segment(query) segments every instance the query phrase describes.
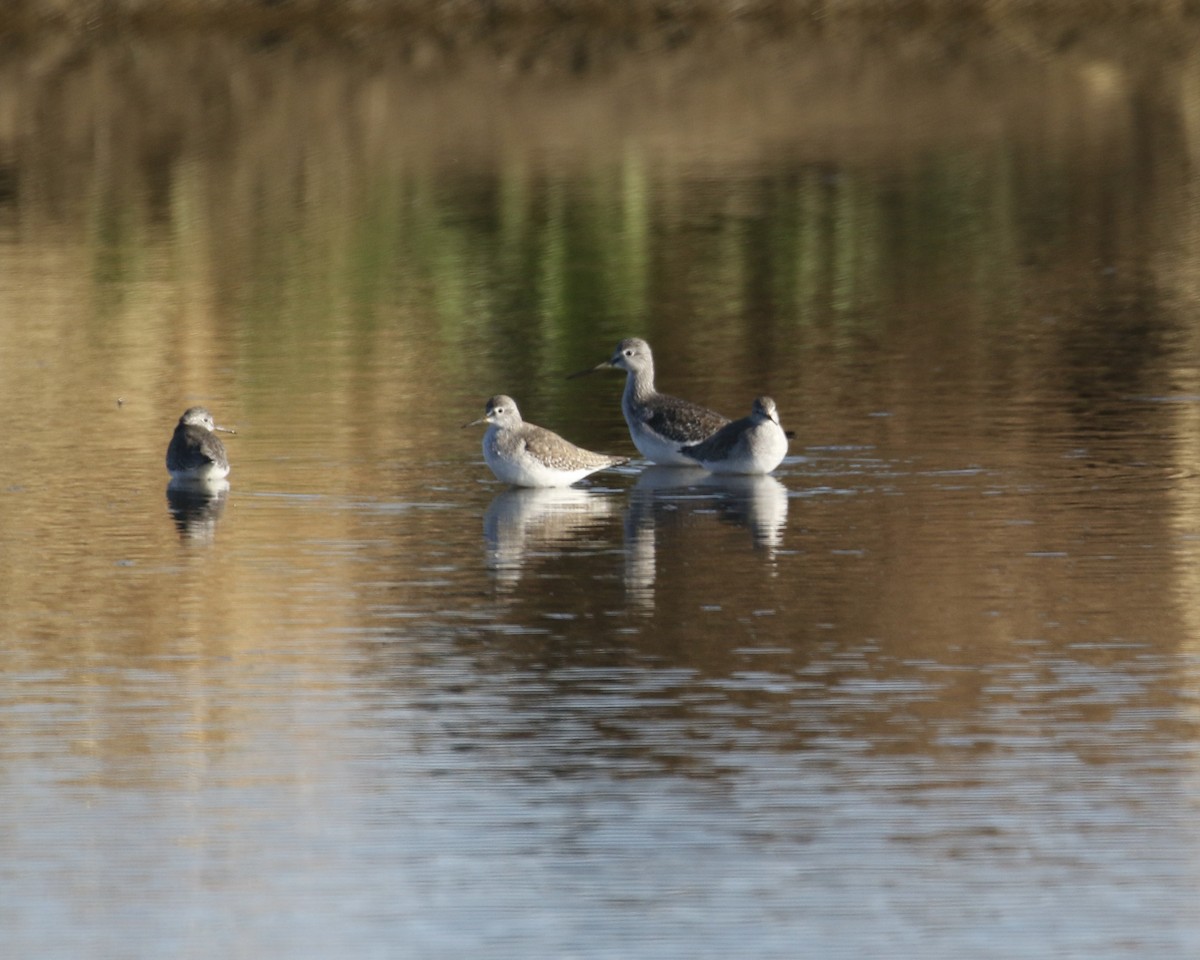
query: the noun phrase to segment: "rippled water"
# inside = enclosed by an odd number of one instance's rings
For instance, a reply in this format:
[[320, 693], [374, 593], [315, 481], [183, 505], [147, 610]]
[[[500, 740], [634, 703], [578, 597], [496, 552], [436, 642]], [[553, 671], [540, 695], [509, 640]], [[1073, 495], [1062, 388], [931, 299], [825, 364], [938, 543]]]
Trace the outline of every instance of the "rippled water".
[[[406, 139], [398, 122], [468, 102], [478, 78], [425, 81], [322, 54], [149, 46], [131, 61], [104, 45], [65, 65], [45, 115], [19, 113], [9, 136], [62, 165], [22, 167], [0, 215], [0, 390], [7, 428], [0, 478], [0, 804], [0, 954], [16, 957], [946, 957], [1193, 957], [1200, 949], [1197, 761], [1200, 738], [1198, 383], [1188, 153], [1190, 67], [1176, 62], [1149, 80], [1114, 60], [1005, 61], [989, 126], [903, 130], [879, 107], [831, 119], [807, 100], [790, 128], [738, 127], [744, 96], [778, 118], [788, 96], [756, 85], [789, 69], [774, 59], [729, 72], [715, 130], [684, 110], [630, 116], [619, 151], [560, 125], [562, 94], [515, 85], [507, 105], [529, 139], [491, 157], [488, 116], [447, 119], [468, 151]], [[597, 450], [632, 453], [619, 408], [620, 376], [565, 381], [631, 333], [656, 346], [661, 387], [741, 416], [755, 392], [771, 391], [797, 440], [774, 476], [738, 480], [633, 463], [563, 491], [506, 490], [487, 473], [472, 420], [490, 393], [512, 392], [527, 416]], [[178, 413], [200, 401], [233, 425], [231, 490], [215, 499], [168, 493], [161, 459]], [[133, 110], [139, 69], [179, 96], [190, 124], [222, 139], [173, 141], [170, 109]], [[603, 74], [573, 91], [599, 125], [620, 124], [621, 80]], [[139, 151], [140, 164], [50, 150], [89, 131], [122, 132], [107, 149]], [[192, 114], [178, 62], [200, 72], [210, 109]], [[954, 109], [959, 95], [931, 82], [912, 114]], [[868, 86], [895, 73], [911, 93], [911, 67], [890, 60]]]

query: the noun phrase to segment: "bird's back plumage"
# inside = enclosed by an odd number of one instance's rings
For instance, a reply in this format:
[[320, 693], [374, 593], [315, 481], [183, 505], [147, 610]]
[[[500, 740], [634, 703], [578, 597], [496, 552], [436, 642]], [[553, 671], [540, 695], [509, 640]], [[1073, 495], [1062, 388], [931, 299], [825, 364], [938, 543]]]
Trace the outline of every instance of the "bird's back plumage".
[[224, 445], [215, 432], [216, 428], [211, 415], [203, 408], [195, 407], [189, 409], [181, 416], [173, 434], [166, 453], [166, 467], [174, 479], [187, 480], [220, 480], [229, 474], [230, 466]]
[[754, 402], [751, 415], [726, 424], [702, 442], [683, 446], [679, 452], [714, 473], [741, 474], [759, 474], [772, 472], [783, 459], [787, 452], [788, 438], [781, 426], [774, 401], [768, 397], [758, 397]]

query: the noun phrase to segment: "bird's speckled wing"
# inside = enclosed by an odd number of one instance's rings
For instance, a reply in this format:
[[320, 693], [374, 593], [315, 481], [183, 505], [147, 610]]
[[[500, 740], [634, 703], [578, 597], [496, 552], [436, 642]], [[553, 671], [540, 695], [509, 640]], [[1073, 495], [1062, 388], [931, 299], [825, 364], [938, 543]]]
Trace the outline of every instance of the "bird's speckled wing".
[[655, 402], [642, 411], [641, 419], [656, 434], [683, 443], [710, 436], [728, 423], [728, 419], [712, 410], [681, 399], [659, 394]]
[[590, 467], [597, 468], [616, 465], [627, 462], [627, 458], [615, 457], [590, 451], [575, 445], [550, 430], [526, 423], [522, 432], [522, 439], [529, 453], [548, 466], [561, 470], [572, 470]]
[[681, 452], [701, 462], [709, 462], [727, 458], [739, 440], [753, 424], [752, 418], [747, 417], [727, 424], [701, 443], [681, 447]]

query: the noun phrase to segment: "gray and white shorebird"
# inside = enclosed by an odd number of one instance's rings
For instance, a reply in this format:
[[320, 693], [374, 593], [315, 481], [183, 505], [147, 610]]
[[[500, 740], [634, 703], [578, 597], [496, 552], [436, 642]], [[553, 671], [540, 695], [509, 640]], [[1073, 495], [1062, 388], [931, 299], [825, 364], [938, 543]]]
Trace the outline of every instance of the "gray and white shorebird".
[[179, 419], [166, 453], [166, 465], [173, 481], [212, 482], [223, 480], [229, 474], [230, 466], [224, 445], [217, 435], [217, 431], [235, 434], [234, 430], [216, 425], [212, 415], [205, 407], [195, 406], [186, 410]]
[[466, 424], [464, 428], [483, 423], [489, 424], [482, 441], [483, 456], [498, 480], [520, 487], [565, 487], [597, 471], [627, 463], [628, 458], [596, 453], [577, 446], [551, 431], [523, 420], [515, 402], [506, 395], [495, 395], [487, 401], [483, 417]]
[[696, 461], [680, 452], [682, 446], [700, 443], [727, 424], [730, 420], [715, 411], [676, 397], [657, 392], [654, 385], [654, 364], [650, 346], [638, 337], [621, 340], [609, 359], [593, 367], [571, 374], [569, 380], [607, 368], [617, 368], [628, 372], [622, 399], [622, 409], [634, 444], [644, 457], [660, 465], [696, 466]]
[[781, 425], [775, 400], [768, 396], [759, 396], [753, 401], [752, 410], [749, 416], [727, 424], [701, 443], [683, 446], [680, 452], [708, 471], [717, 474], [767, 474], [775, 469], [787, 453], [788, 439]]

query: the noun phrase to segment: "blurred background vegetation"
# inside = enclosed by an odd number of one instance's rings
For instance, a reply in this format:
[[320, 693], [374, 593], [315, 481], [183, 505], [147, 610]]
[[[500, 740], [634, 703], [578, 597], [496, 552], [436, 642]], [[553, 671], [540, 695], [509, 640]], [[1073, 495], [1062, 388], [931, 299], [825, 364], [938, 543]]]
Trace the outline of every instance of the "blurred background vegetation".
[[[846, 29], [872, 32], [920, 29], [1041, 29], [1041, 39], [1052, 43], [1070, 39], [1104, 24], [1157, 21], [1157, 29], [1170, 29], [1196, 16], [1200, 8], [1196, 0], [659, 0], [650, 3], [639, 0], [8, 0], [0, 10], [0, 29], [31, 30], [60, 26], [92, 30], [121, 27], [160, 29], [205, 27], [229, 30], [314, 30], [326, 37], [363, 39], [373, 29], [420, 28], [438, 36], [445, 43], [460, 45], [486, 40], [504, 45], [528, 43], [530, 53], [540, 42], [557, 43], [545, 31], [561, 31], [639, 50], [668, 49], [712, 29], [748, 28], [772, 37], [782, 31], [817, 32]], [[589, 56], [589, 52], [576, 49], [575, 56]]]
[[[751, 382], [765, 385], [794, 408], [881, 401], [855, 392], [869, 355], [881, 393], [925, 391], [930, 355], [965, 375], [966, 402], [995, 403], [986, 386], [1003, 370], [1013, 393], [1028, 391], [1063, 358], [1045, 320], [1063, 310], [1073, 355], [1085, 365], [1096, 328], [1118, 338], [1145, 320], [1112, 304], [1194, 300], [1198, 240], [1191, 172], [1200, 156], [1200, 21], [1193, 3], [880, 2], [464, 3], [304, 0], [17, 0], [0, 12], [0, 325], [37, 322], [49, 343], [95, 357], [94, 391], [105, 398], [136, 385], [158, 396], [147, 417], [192, 392], [284, 412], [316, 393], [353, 436], [413, 402], [412, 384], [434, 377], [455, 397], [525, 384], [522, 402], [556, 399], [565, 428], [594, 414], [584, 393], [560, 378], [631, 332], [664, 344], [664, 373], [696, 377], [692, 390], [723, 410], [742, 411]], [[66, 420], [79, 382], [46, 383], [41, 369], [12, 355], [0, 359], [0, 381], [22, 409], [31, 390], [56, 392]], [[1144, 338], [1120, 353], [1135, 362], [1147, 348]]]

